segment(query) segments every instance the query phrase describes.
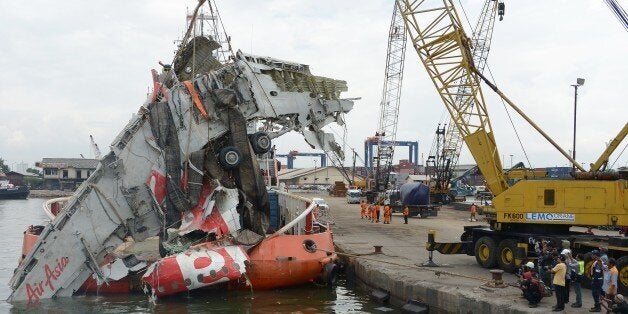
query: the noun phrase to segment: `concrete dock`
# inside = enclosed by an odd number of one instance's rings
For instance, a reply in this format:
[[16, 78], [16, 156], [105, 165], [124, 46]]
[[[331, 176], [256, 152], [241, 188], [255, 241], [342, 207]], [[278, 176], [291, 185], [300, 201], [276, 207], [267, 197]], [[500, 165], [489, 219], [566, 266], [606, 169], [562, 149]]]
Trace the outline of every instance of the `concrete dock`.
[[[321, 195], [329, 203], [335, 224], [332, 228], [337, 251], [343, 253], [348, 265], [348, 271], [368, 286], [374, 289], [378, 288], [390, 291], [391, 303], [396, 306], [401, 306], [409, 300], [418, 300], [429, 305], [431, 313], [546, 313], [551, 311], [555, 301], [555, 296], [544, 298], [537, 308], [529, 308], [519, 289], [515, 287], [495, 288], [484, 285], [492, 279], [489, 270], [476, 265], [475, 257], [464, 255], [443, 255], [434, 251], [434, 261], [444, 267], [432, 268], [417, 266], [428, 260], [428, 253], [425, 249], [428, 230], [436, 230], [436, 241], [458, 241], [465, 225], [469, 224], [478, 225], [468, 221], [469, 216], [468, 212], [454, 210], [450, 207], [442, 207], [437, 216], [424, 219], [410, 217], [408, 225], [403, 224], [403, 217], [394, 213], [391, 224], [373, 223], [360, 219], [360, 210], [358, 204], [347, 204], [345, 198], [338, 198]], [[572, 308], [567, 303], [565, 313], [587, 313], [593, 305], [590, 289], [582, 289], [583, 308]], [[516, 285], [517, 279], [514, 274], [503, 274], [504, 283]], [[382, 254], [374, 253], [374, 246], [382, 246]], [[570, 296], [570, 304], [576, 300], [572, 289]], [[480, 222], [483, 216], [479, 216]]]

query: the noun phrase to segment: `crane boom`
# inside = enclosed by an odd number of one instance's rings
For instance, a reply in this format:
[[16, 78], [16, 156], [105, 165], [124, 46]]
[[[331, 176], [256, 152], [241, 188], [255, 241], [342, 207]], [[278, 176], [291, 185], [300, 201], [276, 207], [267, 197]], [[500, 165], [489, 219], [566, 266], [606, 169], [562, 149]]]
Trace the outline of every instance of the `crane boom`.
[[392, 19], [389, 31], [385, 76], [378, 125], [378, 129], [376, 136], [378, 141], [377, 152], [377, 160], [375, 174], [375, 191], [380, 192], [386, 189], [389, 181], [389, 177], [392, 167], [397, 128], [400, 99], [400, 94], [402, 85], [407, 36], [406, 35], [406, 28], [401, 13], [401, 9], [395, 4], [393, 11]]
[[[446, 254], [474, 254], [479, 265], [486, 268], [497, 267], [512, 273], [526, 259], [538, 257], [533, 248], [547, 239], [569, 245], [573, 252], [584, 253], [599, 246], [608, 247], [608, 255], [623, 261], [620, 266], [622, 274], [628, 271], [628, 243], [624, 238], [605, 236], [591, 236], [570, 230], [571, 226], [628, 226], [628, 183], [619, 174], [586, 172], [554, 141], [478, 70], [471, 53], [471, 42], [466, 36], [451, 0], [395, 0], [406, 5], [406, 10], [402, 11], [412, 42], [420, 58], [460, 133], [484, 176], [493, 195], [492, 205], [484, 206], [484, 216], [491, 226], [466, 226], [460, 243], [437, 243], [432, 239], [425, 248], [430, 251], [438, 250]], [[569, 180], [536, 179], [525, 176], [508, 188], [506, 182], [480, 85], [481, 79], [581, 171], [574, 173], [575, 179]], [[597, 170], [626, 136], [626, 124], [592, 168]], [[442, 248], [455, 246], [462, 248], [454, 252]], [[462, 97], [462, 102], [456, 103], [456, 97]]]
[[[563, 155], [581, 171], [586, 171], [518, 107], [481, 73], [475, 68], [470, 47], [470, 41], [466, 36], [451, 0], [428, 0], [420, 1], [396, 0], [398, 4], [403, 1], [406, 8], [402, 13], [414, 46], [419, 56], [460, 133], [468, 147], [494, 196], [492, 209], [484, 211], [492, 227], [499, 229], [503, 227], [514, 229], [525, 228], [525, 224], [545, 224], [563, 232], [571, 225], [627, 225], [628, 215], [625, 208], [628, 203], [625, 197], [615, 199], [614, 195], [625, 195], [625, 183], [612, 181], [586, 180], [589, 176], [577, 176], [582, 180], [522, 180], [509, 188], [502, 167], [479, 81], [483, 81]], [[456, 97], [463, 97], [463, 101], [459, 103], [455, 102]], [[464, 86], [460, 95], [460, 86]]]
[[451, 0], [437, 1], [424, 1], [396, 0], [406, 23], [407, 29], [416, 51], [423, 63], [450, 115], [452, 123], [456, 125], [461, 138], [465, 140], [469, 149], [475, 158], [481, 171], [486, 179], [488, 188], [496, 195], [506, 190], [508, 186], [504, 174], [492, 130], [480, 84], [480, 79], [474, 69], [474, 60], [470, 50], [471, 42], [466, 36], [459, 18]]
[[607, 163], [610, 156], [624, 139], [628, 134], [628, 124], [627, 122], [617, 136], [613, 139], [611, 141], [607, 146], [605, 150], [595, 162], [590, 165], [590, 172], [596, 172], [602, 168], [606, 168]]
[[[437, 133], [428, 160], [433, 164], [435, 177], [432, 189], [432, 194], [442, 201], [444, 197], [449, 191], [449, 187], [453, 174], [454, 169], [458, 163], [460, 152], [463, 144], [463, 140], [457, 126], [449, 118], [443, 127], [438, 126]], [[495, 21], [498, 14], [502, 20], [504, 12], [504, 6], [503, 2], [492, 0], [486, 0], [484, 4], [472, 36], [472, 51], [473, 61], [477, 70], [482, 73], [484, 70], [490, 49]], [[458, 88], [458, 94], [455, 99], [455, 106], [459, 107], [467, 99], [463, 96], [467, 94], [465, 89], [469, 88], [464, 76]]]
[[628, 15], [626, 12], [616, 0], [605, 0], [606, 3], [609, 8], [617, 18], [624, 28], [628, 31]]

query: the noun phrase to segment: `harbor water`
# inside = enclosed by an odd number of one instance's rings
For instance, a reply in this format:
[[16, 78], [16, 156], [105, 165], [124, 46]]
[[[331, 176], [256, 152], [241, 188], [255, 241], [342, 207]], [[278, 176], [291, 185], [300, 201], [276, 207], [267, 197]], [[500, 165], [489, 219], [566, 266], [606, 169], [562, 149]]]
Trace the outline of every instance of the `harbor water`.
[[0, 313], [15, 312], [37, 312], [41, 311], [53, 313], [203, 313], [211, 312], [220, 313], [367, 313], [378, 312], [379, 305], [369, 301], [369, 292], [358, 285], [341, 277], [337, 286], [332, 288], [317, 286], [313, 284], [271, 291], [203, 291], [151, 301], [148, 295], [141, 294], [127, 295], [80, 295], [69, 298], [46, 300], [35, 306], [26, 307], [22, 304], [10, 304], [5, 301], [12, 291], [8, 285], [21, 252], [23, 230], [30, 224], [43, 224], [48, 220], [42, 209], [43, 199], [31, 198], [26, 200], [0, 200], [0, 229], [3, 233], [0, 237]]

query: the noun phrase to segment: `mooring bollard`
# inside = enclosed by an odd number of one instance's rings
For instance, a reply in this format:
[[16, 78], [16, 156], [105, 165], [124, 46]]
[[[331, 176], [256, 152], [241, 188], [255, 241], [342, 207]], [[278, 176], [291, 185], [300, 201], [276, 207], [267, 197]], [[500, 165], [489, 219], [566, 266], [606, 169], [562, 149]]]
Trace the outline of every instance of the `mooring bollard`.
[[501, 288], [506, 287], [506, 284], [505, 286], [502, 278], [504, 271], [500, 269], [491, 269], [493, 270], [489, 270], [492, 276], [492, 278], [491, 282], [488, 282], [487, 285], [493, 287], [497, 287]]
[[406, 304], [402, 307], [402, 313], [415, 314], [425, 314], [429, 313], [429, 306], [425, 303], [415, 300], [408, 300]]
[[378, 303], [383, 305], [388, 303], [390, 299], [390, 292], [387, 290], [380, 288], [375, 288], [371, 293], [371, 299]]

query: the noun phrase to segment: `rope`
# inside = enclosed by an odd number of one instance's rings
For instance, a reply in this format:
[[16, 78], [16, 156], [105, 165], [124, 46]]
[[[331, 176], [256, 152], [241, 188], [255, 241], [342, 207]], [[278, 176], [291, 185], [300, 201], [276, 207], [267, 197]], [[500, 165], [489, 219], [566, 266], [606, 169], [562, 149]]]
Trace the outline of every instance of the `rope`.
[[[111, 208], [116, 216], [119, 220], [122, 225], [128, 230], [130, 230], [129, 229], [125, 221], [122, 217], [118, 212], [116, 208], [112, 202], [100, 189], [97, 185], [93, 184], [89, 184], [89, 186], [101, 196], [102, 196], [107, 203]], [[107, 213], [107, 211], [104, 212]], [[103, 208], [104, 210], [104, 205]]]
[[[517, 139], [526, 159], [530, 168], [532, 168], [532, 165], [530, 161], [527, 153], [524, 147], [520, 137], [516, 128], [514, 124], [508, 109], [503, 99], [501, 97], [499, 98], [506, 112], [511, 125], [515, 133]], [[489, 74], [494, 84], [497, 86], [496, 81], [489, 66], [487, 62], [486, 66], [489, 72]]]
[[621, 152], [617, 157], [616, 159], [609, 168], [610, 169], [612, 169], [615, 164], [619, 159], [624, 152], [628, 146], [628, 142], [624, 147]]
[[[176, 61], [184, 49], [186, 43], [194, 27], [198, 12], [200, 8], [206, 0], [199, 0], [199, 1], [193, 13], [187, 30], [181, 42], [182, 44], [176, 52], [173, 58], [172, 65]], [[160, 86], [163, 86], [166, 75], [163, 75], [159, 81]], [[178, 79], [176, 75], [175, 71], [171, 71], [172, 74], [178, 83]]]
[[[532, 166], [526, 151], [523, 145], [517, 130], [512, 120], [511, 116], [503, 99], [499, 98], [506, 112], [511, 125], [516, 135], [518, 141], [526, 159], [530, 168], [532, 168]], [[462, 1], [458, 0], [460, 8], [461, 6], [463, 13], [463, 14], [467, 23], [472, 31], [472, 33], [476, 31], [471, 24], [463, 5], [462, 6]], [[489, 74], [493, 82], [497, 85], [487, 61], [486, 66], [489, 72]]]
[[[196, 41], [198, 40], [193, 40], [192, 53], [192, 64], [191, 79], [189, 80], [194, 80], [195, 76], [196, 72], [195, 74], [196, 53]], [[191, 22], [192, 24], [192, 34], [193, 32], [195, 36], [196, 34], [196, 22], [194, 18]]]
[[473, 32], [475, 32], [475, 28], [474, 30], [472, 25], [473, 24], [471, 24], [463, 5], [461, 1], [459, 0], [458, 0], [459, 6], [462, 9], [465, 20], [466, 20], [469, 27], [472, 31]]
[[628, 15], [626, 12], [620, 5], [617, 1], [613, 0], [605, 0], [605, 4], [606, 3], [608, 7], [618, 19], [624, 28], [628, 31]]
[[200, 0], [194, 10], [192, 17], [190, 21], [190, 24], [182, 40], [182, 44], [180, 48], [177, 51], [173, 59], [173, 63], [179, 57], [182, 52], [187, 41], [195, 24], [196, 19], [200, 8], [204, 3], [207, 0]]
[[[221, 17], [219, 11], [215, 2], [215, 0], [210, 0], [208, 3], [211, 12], [213, 12], [213, 7], [217, 8], [216, 9], [216, 14], [220, 23], [222, 31], [223, 31], [226, 38], [224, 39], [227, 41], [228, 45], [228, 49], [230, 53], [233, 60], [235, 60], [235, 54], [232, 49], [230, 37], [229, 37], [225, 28]], [[213, 5], [212, 7], [212, 3], [213, 1]]]
[[452, 272], [422, 267], [415, 265], [410, 265], [397, 263], [389, 261], [384, 261], [353, 254], [343, 253], [335, 251], [329, 251], [321, 249], [316, 249], [319, 251], [355, 258], [359, 258], [364, 260], [383, 263], [396, 266], [408, 268], [421, 271], [432, 272], [438, 276], [443, 274], [447, 275], [461, 277], [481, 281], [486, 282], [491, 281], [491, 278], [471, 276], [463, 274]]

